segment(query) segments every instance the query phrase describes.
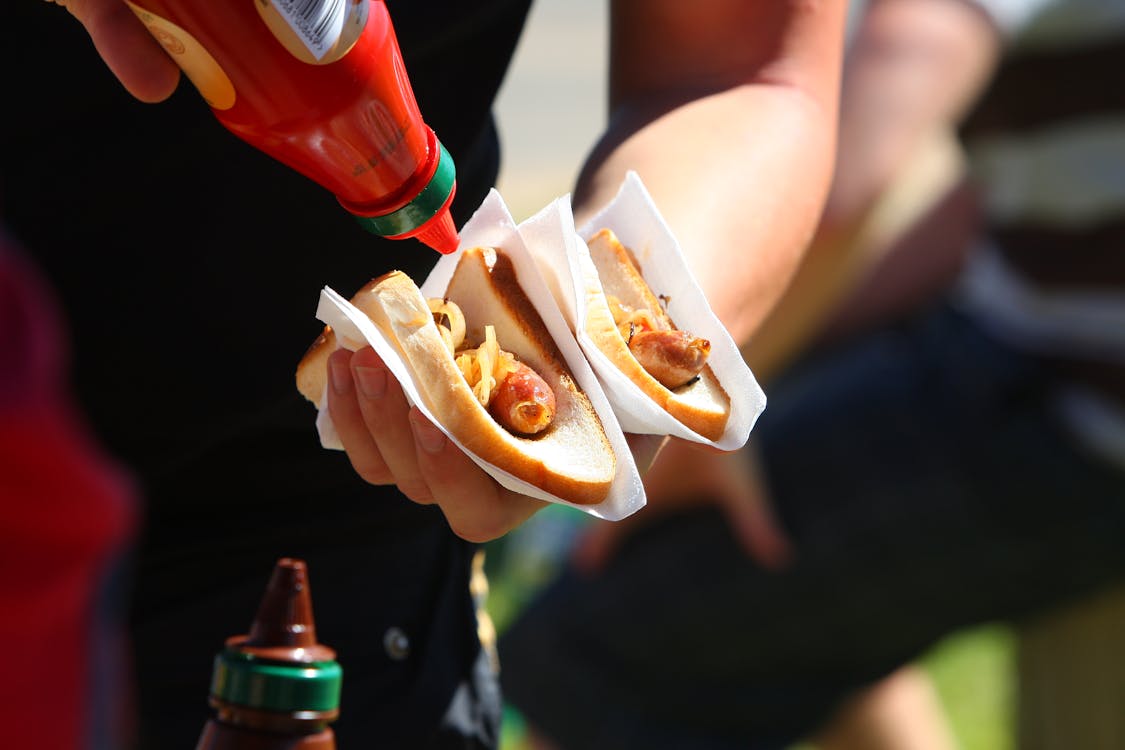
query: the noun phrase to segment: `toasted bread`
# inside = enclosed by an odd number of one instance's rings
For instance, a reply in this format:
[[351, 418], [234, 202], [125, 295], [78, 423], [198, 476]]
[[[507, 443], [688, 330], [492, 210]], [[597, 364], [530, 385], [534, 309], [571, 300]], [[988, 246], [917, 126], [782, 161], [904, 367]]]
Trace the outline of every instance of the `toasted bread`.
[[698, 378], [671, 391], [648, 373], [630, 350], [627, 342], [618, 329], [607, 295], [612, 296], [631, 308], [647, 310], [673, 329], [676, 323], [670, 319], [657, 293], [650, 289], [632, 255], [611, 230], [603, 228], [588, 241], [591, 259], [598, 275], [597, 283], [586, 283], [586, 316], [583, 328], [600, 351], [649, 398], [689, 429], [710, 440], [717, 440], [723, 435], [731, 410], [731, 400], [709, 365], [705, 365]]
[[[464, 251], [444, 295], [462, 309], [467, 323], [466, 341], [482, 341], [484, 325], [494, 326], [499, 345], [536, 371], [554, 391], [556, 407], [554, 420], [544, 432], [530, 437], [514, 435], [499, 425], [477, 399], [442, 339], [426, 299], [408, 276], [395, 270], [368, 283], [354, 297], [351, 303], [367, 314], [395, 345], [411, 369], [428, 409], [454, 438], [479, 458], [548, 493], [574, 504], [597, 504], [607, 497], [616, 472], [616, 459], [598, 415], [586, 395], [578, 387], [556, 344], [521, 286], [509, 258], [489, 247]], [[325, 386], [327, 358], [336, 347], [333, 331], [326, 329], [298, 364], [297, 387], [312, 402], [319, 403]]]

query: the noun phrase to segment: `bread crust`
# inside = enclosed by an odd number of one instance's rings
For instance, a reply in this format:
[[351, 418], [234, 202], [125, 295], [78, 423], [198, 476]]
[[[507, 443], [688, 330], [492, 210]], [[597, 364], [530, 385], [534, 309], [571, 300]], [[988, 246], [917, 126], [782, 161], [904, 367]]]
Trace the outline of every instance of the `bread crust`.
[[[467, 341], [480, 342], [484, 325], [494, 325], [500, 346], [530, 366], [550, 385], [556, 396], [556, 418], [544, 432], [530, 437], [513, 435], [499, 425], [478, 401], [443, 342], [425, 298], [407, 275], [395, 270], [367, 283], [351, 301], [370, 317], [397, 347], [414, 373], [427, 407], [464, 447], [487, 462], [559, 498], [578, 505], [598, 504], [608, 496], [616, 471], [616, 458], [597, 413], [585, 394], [580, 391], [562, 355], [518, 281], [510, 260], [501, 252], [479, 248], [464, 251], [446, 291], [446, 297], [459, 305], [466, 316]], [[306, 353], [297, 368], [297, 388], [311, 401], [319, 404], [325, 386], [327, 357], [336, 349], [335, 333], [327, 328]]]
[[678, 421], [696, 433], [712, 441], [721, 439], [730, 415], [731, 405], [730, 398], [709, 365], [705, 366], [697, 380], [674, 390], [668, 389], [647, 372], [632, 353], [617, 327], [606, 295], [612, 295], [630, 307], [647, 309], [674, 329], [676, 324], [667, 315], [663, 304], [644, 279], [635, 260], [630, 252], [610, 229], [602, 229], [587, 242], [592, 262], [598, 273], [598, 284], [585, 284], [587, 308], [584, 329], [599, 350], [646, 395]]

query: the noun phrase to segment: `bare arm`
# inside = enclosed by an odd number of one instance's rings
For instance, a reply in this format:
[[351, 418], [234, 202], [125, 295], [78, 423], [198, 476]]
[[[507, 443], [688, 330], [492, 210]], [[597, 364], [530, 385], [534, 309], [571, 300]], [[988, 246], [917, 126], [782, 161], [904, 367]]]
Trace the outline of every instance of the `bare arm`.
[[[579, 220], [611, 199], [627, 169], [637, 170], [676, 235], [711, 305], [738, 342], [747, 342], [783, 291], [816, 226], [831, 177], [846, 2], [715, 0], [692, 4], [677, 0], [615, 0], [612, 7], [609, 127], [580, 175], [575, 204]], [[764, 565], [782, 565], [789, 553], [785, 541], [772, 532], [773, 525], [742, 456], [706, 453], [674, 440], [664, 451], [645, 482], [651, 504], [641, 518], [597, 526], [578, 551], [580, 564], [594, 568], [608, 560], [617, 541], [661, 510], [709, 497], [721, 501], [737, 536]]]
[[[869, 221], [874, 204], [909, 170], [912, 183], [948, 180], [947, 154], [924, 164], [916, 159], [924, 146], [949, 143], [949, 131], [986, 81], [996, 53], [996, 37], [984, 16], [962, 0], [874, 0], [845, 66], [836, 162], [838, 169], [827, 203], [828, 215], [803, 259], [800, 254], [812, 233], [829, 180], [833, 129], [837, 123], [834, 61], [840, 49], [821, 35], [841, 35], [837, 6], [788, 3], [746, 3], [728, 12], [745, 14], [742, 26], [714, 18], [720, 27], [707, 31], [669, 17], [669, 35], [684, 28], [682, 59], [662, 57], [663, 41], [655, 42], [656, 68], [626, 69], [624, 84], [614, 79], [613, 127], [583, 178], [600, 198], [616, 176], [614, 166], [630, 159], [652, 167], [641, 175], [665, 191], [657, 200], [684, 244], [715, 307], [741, 343], [754, 336], [745, 352], [757, 376], [767, 381], [822, 328], [867, 261], [861, 242], [872, 238]], [[735, 533], [753, 557], [766, 566], [782, 565], [792, 552], [770, 517], [767, 497], [752, 477], [738, 476], [751, 456], [711, 456], [673, 442], [645, 480], [651, 507], [643, 518], [601, 528], [589, 556], [600, 562], [627, 528], [652, 517], [654, 509], [685, 497], [720, 502]], [[744, 44], [739, 69], [743, 78], [716, 94], [666, 107], [668, 116], [644, 122], [644, 104], [662, 113], [652, 94], [664, 76], [688, 78], [676, 91], [707, 91], [708, 76], [696, 68], [715, 46], [720, 57], [739, 46], [729, 40], [748, 25], [769, 29], [771, 21], [781, 43], [759, 38]], [[684, 165], [661, 154], [660, 134], [698, 144], [706, 160], [690, 164], [694, 154], [681, 148]], [[699, 173], [718, 189], [700, 190]], [[705, 32], [727, 40], [723, 45], [705, 41]], [[748, 21], [755, 13], [769, 16], [768, 23]], [[615, 131], [628, 134], [616, 151]], [[696, 492], [683, 484], [696, 477]], [[679, 70], [683, 58], [696, 61]]]
[[[949, 152], [955, 127], [989, 79], [999, 53], [999, 38], [987, 17], [967, 0], [873, 0], [860, 25], [845, 66], [836, 171], [820, 228], [794, 281], [747, 353], [754, 371], [769, 378], [814, 337], [882, 248], [871, 247], [884, 242], [929, 201], [954, 184], [957, 157]], [[931, 272], [947, 274], [952, 262], [933, 257], [933, 242], [926, 251], [928, 266], [913, 258], [892, 286], [865, 287], [863, 300], [871, 311], [883, 307], [871, 294], [896, 293], [896, 301], [911, 299], [913, 283], [930, 290], [934, 283]], [[938, 207], [942, 220], [974, 221], [975, 214], [965, 202], [966, 192], [954, 191]], [[912, 238], [924, 240], [930, 235], [916, 232]], [[956, 234], [946, 225], [946, 238]]]
[[[674, 0], [615, 0], [612, 12], [611, 124], [580, 179], [578, 213], [600, 206], [613, 195], [627, 169], [638, 171], [685, 246], [691, 264], [719, 315], [739, 340], [747, 337], [782, 290], [811, 232], [821, 208], [830, 175], [845, 2], [841, 0], [708, 0], [703, 4]], [[333, 384], [327, 404], [356, 472], [374, 484], [394, 483], [415, 502], [439, 504], [455, 532], [472, 541], [491, 539], [519, 524], [542, 504], [502, 489], [408, 405], [382, 362], [368, 349], [356, 353], [338, 352], [330, 362]], [[107, 62], [138, 97], [155, 99], [170, 90], [168, 80], [141, 81], [135, 64], [154, 49], [142, 30], [108, 0], [70, 0], [72, 10], [86, 25]], [[118, 45], [131, 56], [117, 59]]]
[[918, 150], [919, 145], [939, 131], [947, 131], [959, 123], [991, 77], [999, 54], [1000, 39], [987, 15], [969, 0], [872, 0], [860, 24], [845, 67], [836, 175], [826, 208], [825, 225], [832, 229], [856, 220], [887, 189]]
[[747, 2], [743, 0], [709, 0], [705, 3], [686, 3], [679, 0], [614, 0], [611, 15], [610, 125], [582, 172], [576, 194], [576, 212], [580, 218], [609, 201], [627, 170], [637, 170], [682, 244], [692, 268], [718, 315], [739, 342], [748, 338], [780, 294], [811, 235], [826, 193], [831, 171], [845, 3], [839, 0], [816, 2]]

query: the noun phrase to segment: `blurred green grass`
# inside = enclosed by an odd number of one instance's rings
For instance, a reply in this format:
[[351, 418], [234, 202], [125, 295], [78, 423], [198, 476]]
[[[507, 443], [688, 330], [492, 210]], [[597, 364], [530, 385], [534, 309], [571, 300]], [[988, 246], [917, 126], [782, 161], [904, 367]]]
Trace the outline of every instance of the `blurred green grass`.
[[985, 625], [951, 636], [931, 650], [922, 660], [922, 665], [933, 680], [951, 723], [954, 735], [963, 750], [1012, 750], [1015, 746], [1015, 683], [1014, 668], [1015, 636], [1010, 628], [1000, 625]]

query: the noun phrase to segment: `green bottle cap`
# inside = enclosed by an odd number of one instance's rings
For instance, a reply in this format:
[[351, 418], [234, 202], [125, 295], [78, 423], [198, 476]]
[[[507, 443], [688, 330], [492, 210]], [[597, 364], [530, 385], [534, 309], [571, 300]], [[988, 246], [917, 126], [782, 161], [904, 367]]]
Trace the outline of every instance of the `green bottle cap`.
[[211, 690], [212, 700], [232, 705], [273, 712], [319, 715], [330, 720], [338, 712], [343, 673], [331, 648], [317, 642], [306, 567], [302, 560], [283, 558], [277, 562], [248, 634], [229, 638], [224, 649], [214, 660]]
[[261, 710], [290, 713], [338, 711], [342, 682], [342, 670], [336, 661], [304, 663], [271, 661], [228, 648], [216, 656], [211, 687], [211, 696], [223, 702]]
[[439, 150], [438, 162], [435, 173], [420, 193], [404, 206], [388, 214], [377, 216], [355, 216], [361, 225], [370, 232], [383, 236], [393, 238], [414, 236], [423, 225], [448, 208], [448, 204], [455, 188], [456, 169], [452, 157], [440, 142], [435, 140]]

